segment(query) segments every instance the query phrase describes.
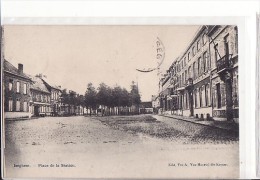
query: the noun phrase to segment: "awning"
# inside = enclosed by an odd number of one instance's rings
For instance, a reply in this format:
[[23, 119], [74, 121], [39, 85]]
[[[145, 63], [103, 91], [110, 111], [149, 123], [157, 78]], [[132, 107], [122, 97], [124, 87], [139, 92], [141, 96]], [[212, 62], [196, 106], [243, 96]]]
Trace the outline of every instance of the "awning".
[[177, 97], [179, 96], [177, 95], [171, 95], [172, 98]]
[[177, 91], [181, 91], [185, 90], [185, 87], [181, 87], [177, 89]]
[[37, 105], [43, 105], [50, 106], [50, 104], [48, 103], [35, 102], [31, 103]]

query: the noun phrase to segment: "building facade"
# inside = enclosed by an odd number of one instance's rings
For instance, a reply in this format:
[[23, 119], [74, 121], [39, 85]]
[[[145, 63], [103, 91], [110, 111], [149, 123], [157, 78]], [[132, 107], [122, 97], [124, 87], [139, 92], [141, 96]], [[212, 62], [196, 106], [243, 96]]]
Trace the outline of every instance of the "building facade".
[[29, 117], [31, 116], [29, 111], [30, 93], [30, 86], [31, 80], [23, 71], [23, 64], [18, 64], [18, 68], [15, 67], [10, 63], [6, 60], [4, 60], [3, 65], [4, 66], [3, 71], [3, 86], [4, 108], [4, 116], [6, 119], [11, 118], [16, 118]]
[[48, 90], [51, 94], [51, 102], [50, 100], [51, 106], [51, 115], [53, 116], [57, 116], [61, 115], [61, 86], [58, 86], [51, 83], [47, 80], [46, 76], [41, 75], [43, 74], [39, 74], [36, 76], [40, 78], [41, 80], [42, 78], [43, 83], [44, 83]]
[[34, 76], [36, 77], [32, 77], [31, 75], [32, 82], [31, 89], [31, 112], [33, 116], [47, 116], [51, 115], [51, 94], [43, 82], [41, 78]]
[[189, 116], [204, 119], [224, 119], [231, 120], [238, 117], [238, 67], [237, 26], [201, 26], [184, 52], [171, 65], [164, 76], [160, 81], [161, 89], [159, 96], [160, 96], [162, 104], [161, 108], [165, 111], [170, 111], [174, 114], [184, 116]]
[[212, 87], [213, 115], [214, 118], [226, 118], [229, 120], [239, 117], [239, 102], [238, 79], [238, 31], [237, 26], [215, 26], [210, 28], [208, 33], [210, 38], [210, 45], [212, 68], [212, 76], [211, 78], [212, 82], [211, 89]]

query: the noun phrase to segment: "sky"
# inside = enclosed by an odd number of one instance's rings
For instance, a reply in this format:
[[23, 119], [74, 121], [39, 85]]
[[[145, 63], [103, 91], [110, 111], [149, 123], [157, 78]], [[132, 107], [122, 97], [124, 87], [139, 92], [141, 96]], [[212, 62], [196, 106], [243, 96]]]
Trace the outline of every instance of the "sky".
[[95, 26], [91, 25], [77, 26], [55, 26], [47, 25], [43, 26], [37, 25], [30, 26], [20, 25], [4, 26], [4, 58], [16, 67], [18, 63], [22, 63], [24, 67], [24, 72], [31, 75], [35, 75], [41, 73], [45, 75], [50, 82], [60, 86], [65, 89], [76, 91], [77, 93], [84, 94], [88, 83], [92, 82], [96, 88], [102, 82], [112, 87], [118, 85], [129, 90], [132, 81], [138, 82], [138, 85], [142, 101], [150, 101], [152, 95], [158, 94], [158, 84], [159, 76], [157, 75], [158, 71], [146, 73], [139, 72], [135, 69], [154, 68], [158, 62], [156, 58], [156, 42], [158, 37], [163, 44], [165, 55], [160, 71], [164, 73], [175, 59], [183, 53], [198, 30], [199, 26], [188, 26], [166, 25], [153, 26], [143, 25], [123, 26], [101, 25]]

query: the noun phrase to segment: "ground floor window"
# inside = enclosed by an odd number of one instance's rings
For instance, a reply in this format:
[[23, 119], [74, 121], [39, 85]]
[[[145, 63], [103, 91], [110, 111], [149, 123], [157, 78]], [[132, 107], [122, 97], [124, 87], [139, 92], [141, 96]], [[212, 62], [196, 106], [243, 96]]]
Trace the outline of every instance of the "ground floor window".
[[26, 112], [28, 111], [28, 103], [25, 101], [23, 104], [23, 111]]
[[216, 93], [217, 99], [216, 97], [217, 103], [217, 108], [221, 108], [221, 94], [220, 83], [216, 84]]
[[193, 94], [195, 107], [197, 107], [197, 90], [195, 89]]
[[20, 111], [20, 99], [16, 99], [16, 111]]
[[11, 98], [9, 98], [8, 105], [8, 111], [13, 111], [13, 99]]
[[201, 102], [201, 107], [205, 107], [206, 105], [206, 99], [207, 99], [205, 90], [205, 86], [202, 86], [201, 89], [201, 98], [202, 104]]

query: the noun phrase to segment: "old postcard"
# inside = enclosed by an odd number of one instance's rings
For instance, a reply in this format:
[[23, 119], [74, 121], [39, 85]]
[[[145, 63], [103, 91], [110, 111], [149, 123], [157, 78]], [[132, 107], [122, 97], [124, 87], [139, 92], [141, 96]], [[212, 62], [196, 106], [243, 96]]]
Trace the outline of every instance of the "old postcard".
[[68, 25], [4, 25], [2, 29], [2, 76], [4, 119], [4, 178], [157, 178], [239, 178], [239, 119], [238, 48], [239, 28], [235, 25], [84, 25], [77, 26]]

